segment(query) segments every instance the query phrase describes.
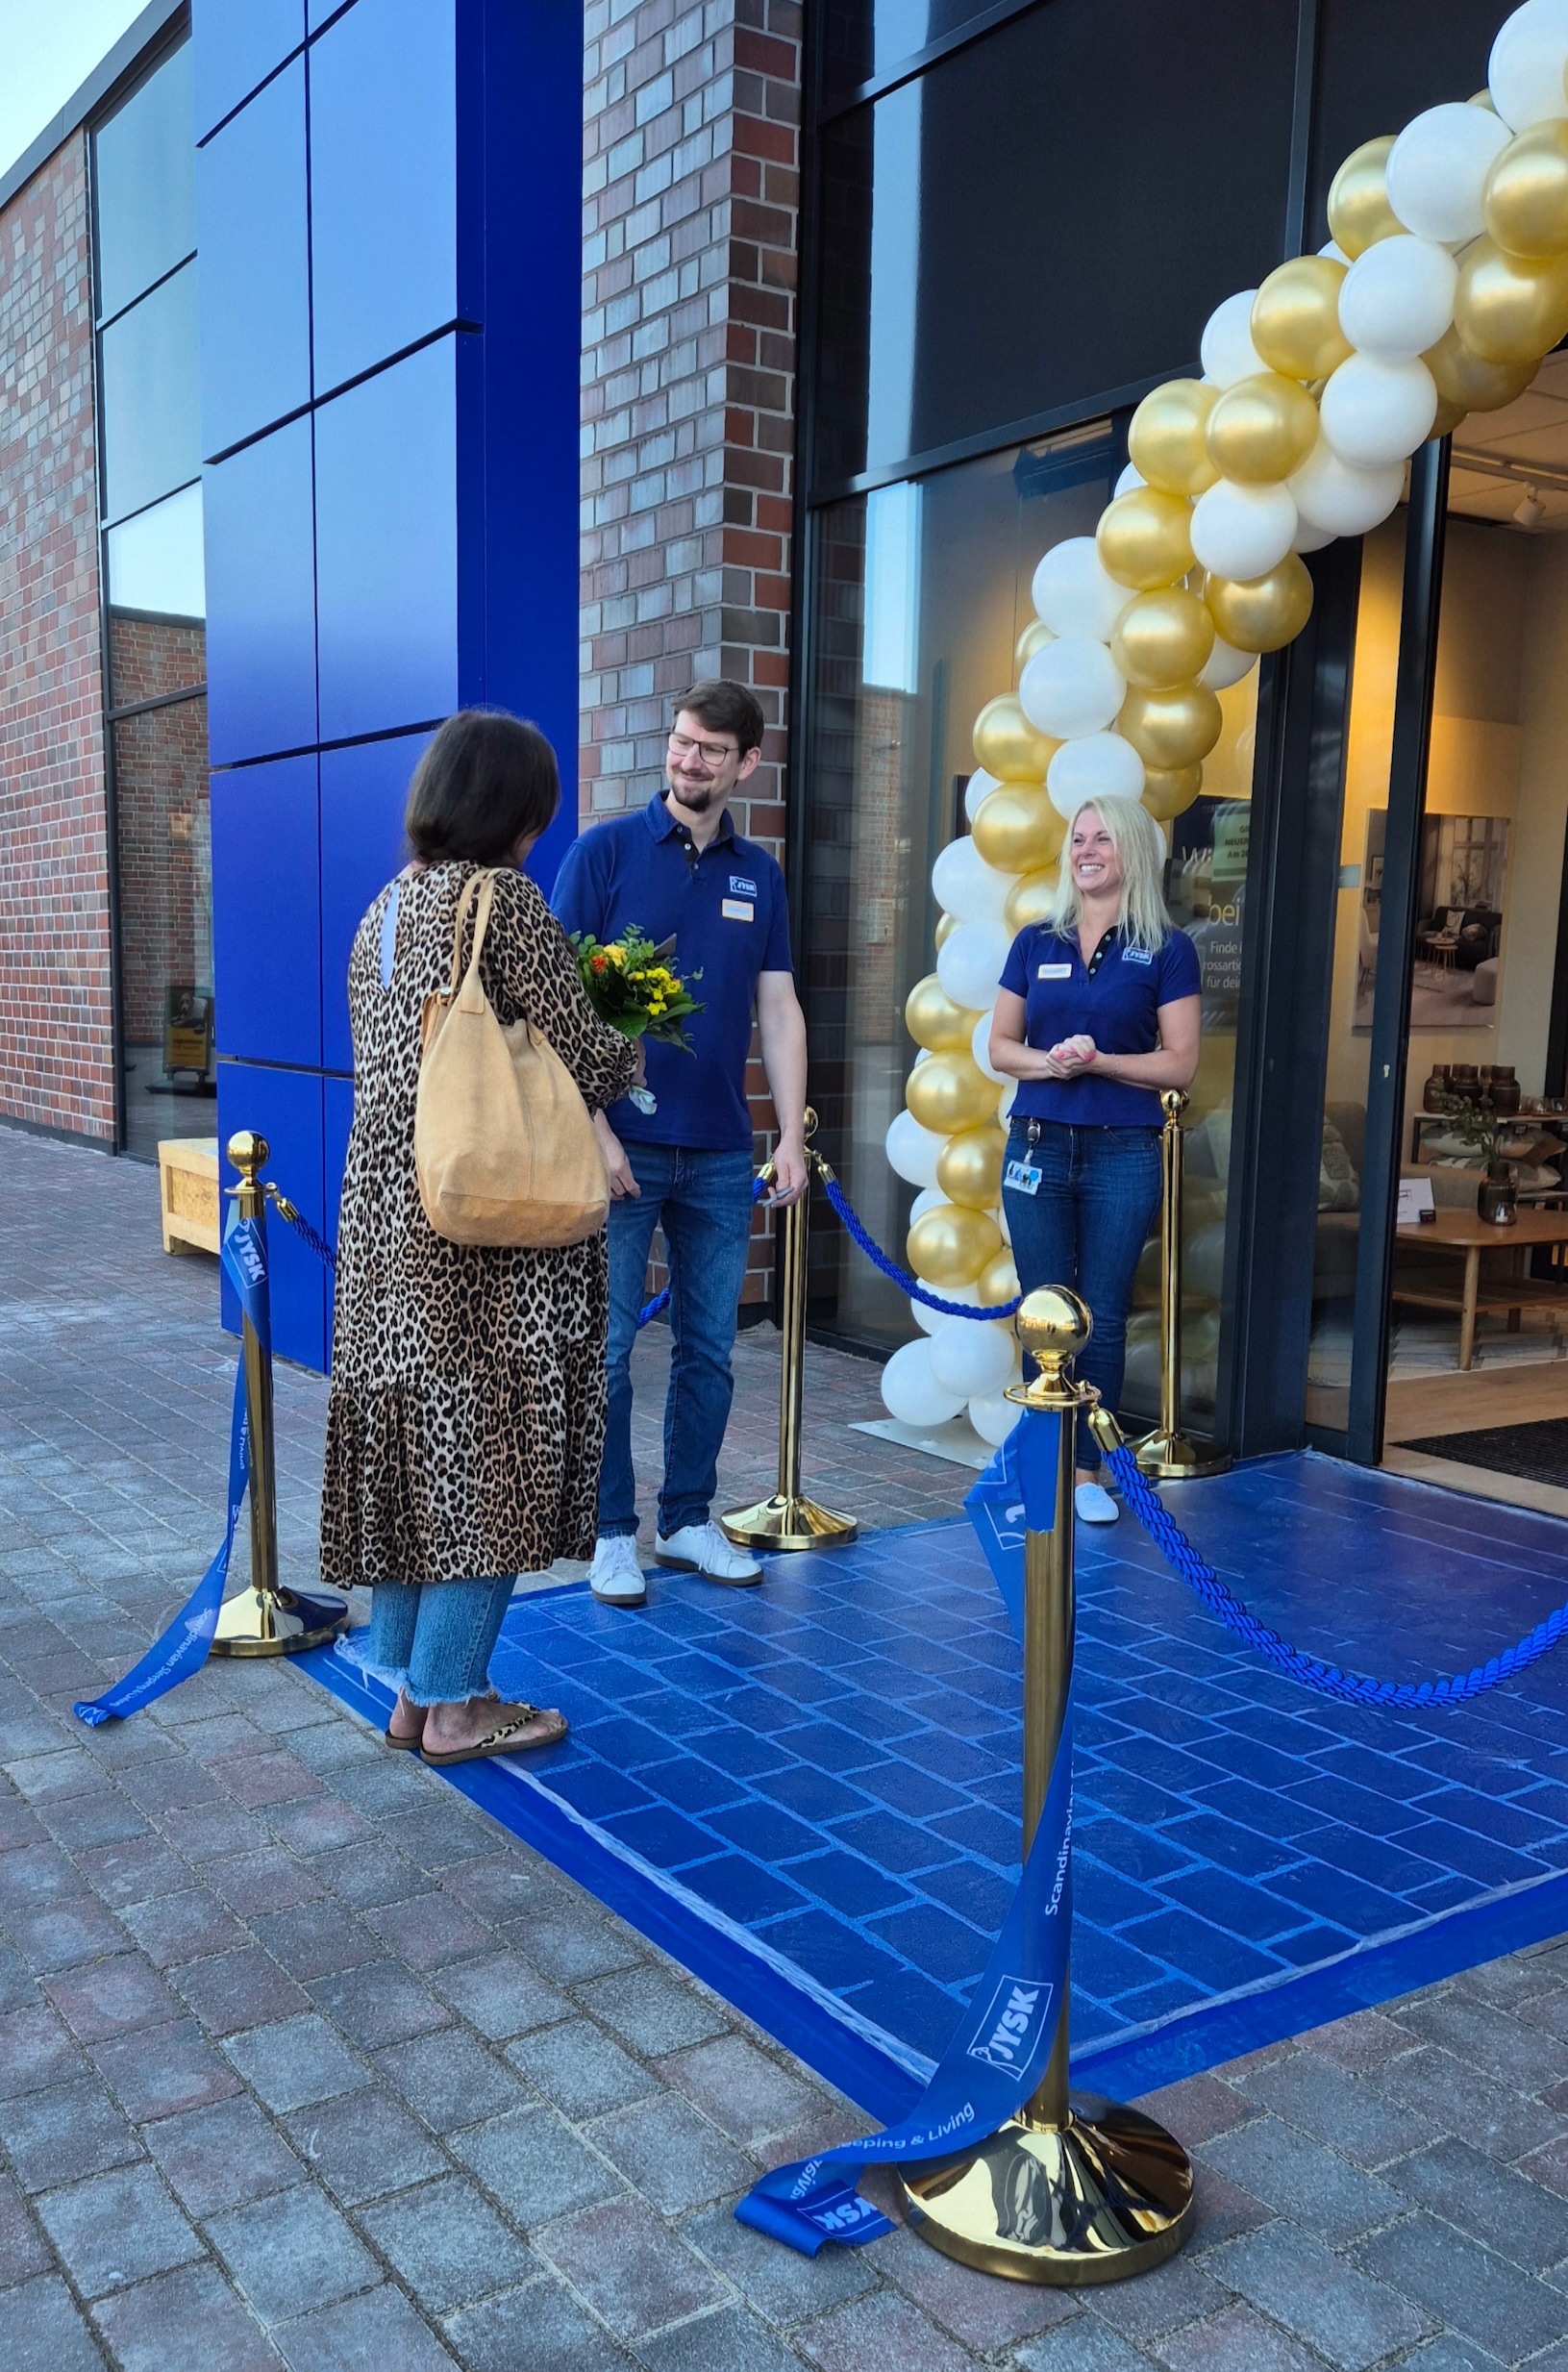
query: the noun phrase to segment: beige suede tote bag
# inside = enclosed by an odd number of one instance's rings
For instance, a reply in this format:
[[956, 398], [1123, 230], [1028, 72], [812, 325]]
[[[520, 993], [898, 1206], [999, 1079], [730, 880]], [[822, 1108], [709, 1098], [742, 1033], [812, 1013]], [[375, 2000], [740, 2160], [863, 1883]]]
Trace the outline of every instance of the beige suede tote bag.
[[[425, 999], [414, 1132], [415, 1166], [422, 1206], [434, 1232], [456, 1244], [502, 1247], [558, 1246], [585, 1241], [605, 1226], [609, 1201], [609, 1172], [579, 1086], [542, 1032], [525, 1018], [503, 1028], [481, 984], [481, 959], [491, 912], [495, 872], [471, 875], [459, 899], [449, 987]], [[464, 926], [476, 883], [479, 886], [471, 960], [460, 981]]]

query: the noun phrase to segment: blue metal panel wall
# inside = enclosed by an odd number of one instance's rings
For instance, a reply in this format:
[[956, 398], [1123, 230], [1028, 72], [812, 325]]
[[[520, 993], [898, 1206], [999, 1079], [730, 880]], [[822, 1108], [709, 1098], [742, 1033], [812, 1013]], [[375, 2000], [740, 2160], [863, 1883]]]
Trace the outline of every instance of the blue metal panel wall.
[[[553, 0], [197, 0], [194, 26], [201, 152], [203, 368], [220, 1131], [256, 1126], [272, 1140], [272, 1174], [332, 1240], [353, 1102], [344, 972], [357, 921], [399, 861], [406, 784], [434, 724], [459, 705], [493, 702], [536, 717], [563, 758], [565, 813], [534, 861], [547, 884], [575, 825], [577, 366], [580, 312], [581, 9]], [[275, 1338], [284, 1355], [321, 1367], [328, 1354], [331, 1292], [297, 1241], [274, 1225]]]

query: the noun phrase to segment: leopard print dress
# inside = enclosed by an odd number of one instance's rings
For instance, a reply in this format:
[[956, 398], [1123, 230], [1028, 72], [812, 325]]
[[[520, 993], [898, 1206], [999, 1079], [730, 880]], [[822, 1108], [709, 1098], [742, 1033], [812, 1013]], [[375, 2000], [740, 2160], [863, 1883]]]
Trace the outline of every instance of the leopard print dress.
[[[348, 985], [356, 1067], [355, 1109], [341, 1200], [321, 1529], [322, 1578], [336, 1586], [497, 1578], [592, 1554], [606, 1411], [607, 1261], [604, 1231], [582, 1244], [538, 1250], [459, 1246], [436, 1235], [423, 1213], [415, 1178], [413, 1133], [424, 999], [448, 986], [459, 894], [474, 867], [448, 861], [399, 882], [390, 986], [383, 986], [382, 938], [391, 888], [369, 909], [353, 941]], [[485, 989], [503, 1025], [525, 1015], [543, 1030], [594, 1110], [623, 1095], [635, 1076], [635, 1047], [598, 1020], [583, 992], [569, 944], [535, 882], [510, 871], [498, 878], [481, 967]]]

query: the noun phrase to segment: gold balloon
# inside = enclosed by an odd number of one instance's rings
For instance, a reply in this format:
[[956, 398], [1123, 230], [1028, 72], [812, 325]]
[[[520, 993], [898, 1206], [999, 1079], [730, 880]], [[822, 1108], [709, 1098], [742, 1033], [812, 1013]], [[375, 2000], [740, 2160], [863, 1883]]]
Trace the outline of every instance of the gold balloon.
[[1361, 145], [1342, 163], [1332, 184], [1328, 203], [1328, 221], [1332, 239], [1352, 262], [1370, 246], [1404, 230], [1387, 198], [1385, 177], [1387, 162], [1395, 143], [1395, 136], [1383, 136]]
[[1005, 784], [983, 802], [973, 820], [972, 835], [976, 849], [984, 861], [1004, 873], [1020, 874], [1050, 862], [1059, 851], [1065, 835], [1065, 819], [1060, 816], [1042, 784]]
[[1150, 690], [1132, 688], [1117, 718], [1117, 729], [1147, 763], [1162, 770], [1183, 767], [1201, 761], [1216, 744], [1223, 727], [1223, 713], [1216, 694], [1206, 687], [1190, 683], [1174, 687]]
[[933, 1054], [911, 1072], [906, 1086], [906, 1103], [917, 1122], [936, 1134], [946, 1136], [992, 1117], [1002, 1089], [982, 1072], [967, 1050]]
[[1510, 404], [1527, 389], [1534, 375], [1535, 363], [1502, 364], [1486, 362], [1470, 351], [1452, 325], [1441, 340], [1422, 357], [1435, 383], [1441, 407], [1458, 407], [1460, 412], [1493, 411]]
[[1055, 634], [1037, 616], [1029, 622], [1018, 637], [1015, 646], [1014, 661], [1015, 675], [1020, 675], [1030, 660], [1037, 651], [1056, 639]]
[[1011, 1253], [1005, 1249], [986, 1267], [976, 1282], [976, 1288], [980, 1296], [979, 1307], [992, 1309], [997, 1308], [1019, 1297], [1020, 1286]]
[[973, 746], [980, 765], [1003, 781], [1040, 782], [1059, 743], [1040, 734], [1026, 716], [1015, 694], [995, 696], [982, 711], [973, 728]]
[[1215, 482], [1218, 475], [1205, 446], [1205, 427], [1219, 390], [1194, 379], [1178, 379], [1152, 391], [1137, 407], [1129, 429], [1129, 452], [1132, 464], [1151, 487], [1178, 495], [1196, 496]]
[[1049, 918], [1054, 914], [1060, 868], [1054, 863], [1022, 876], [1008, 895], [1004, 911], [1007, 926], [1015, 933]]
[[1469, 98], [1466, 104], [1495, 114], [1496, 111], [1491, 99], [1489, 88], [1483, 87]]
[[936, 1185], [951, 1203], [977, 1211], [993, 1211], [1000, 1201], [1002, 1167], [1007, 1142], [1007, 1132], [999, 1126], [989, 1123], [960, 1131], [950, 1138], [936, 1159]]
[[905, 1009], [906, 1029], [916, 1044], [932, 1052], [968, 1050], [979, 1014], [958, 1006], [946, 993], [934, 972], [920, 980], [909, 993]]
[[1283, 647], [1303, 629], [1311, 612], [1313, 593], [1312, 579], [1300, 556], [1292, 552], [1273, 570], [1253, 581], [1232, 581], [1209, 575], [1205, 595], [1220, 637], [1234, 648], [1260, 653]]
[[997, 1223], [985, 1213], [958, 1206], [944, 1206], [927, 1211], [911, 1227], [907, 1237], [908, 1263], [924, 1282], [940, 1287], [973, 1284], [996, 1258], [1004, 1243]]
[[1568, 330], [1568, 256], [1545, 261], [1512, 257], [1484, 236], [1471, 244], [1461, 261], [1454, 312], [1454, 327], [1466, 347], [1486, 362], [1518, 365], [1537, 362]]
[[938, 953], [948, 937], [958, 926], [957, 917], [944, 911], [938, 917], [933, 936], [934, 950]]
[[1157, 821], [1166, 822], [1187, 810], [1200, 794], [1203, 781], [1202, 763], [1193, 763], [1179, 768], [1165, 769], [1146, 768], [1143, 805]]
[[1486, 180], [1483, 205], [1486, 229], [1497, 245], [1514, 257], [1548, 259], [1568, 251], [1568, 122], [1556, 118], [1535, 124], [1516, 136], [1494, 161]]
[[1244, 484], [1260, 485], [1282, 482], [1302, 464], [1317, 440], [1319, 422], [1317, 406], [1301, 383], [1273, 371], [1237, 381], [1221, 394], [1209, 416], [1207, 437], [1209, 454], [1223, 477]]
[[1338, 296], [1347, 267], [1331, 258], [1309, 255], [1297, 258], [1276, 268], [1261, 284], [1252, 309], [1250, 326], [1253, 347], [1270, 369], [1296, 380], [1316, 381], [1328, 377], [1354, 350], [1338, 326]]
[[1468, 408], [1462, 405], [1450, 403], [1443, 399], [1439, 400], [1429, 436], [1433, 438], [1440, 438], [1456, 431], [1468, 414]]
[[1136, 590], [1153, 590], [1177, 583], [1194, 565], [1190, 535], [1191, 505], [1183, 498], [1148, 485], [1114, 499], [1102, 515], [1095, 537], [1102, 565], [1114, 580]]
[[1210, 656], [1214, 637], [1213, 622], [1202, 599], [1181, 586], [1137, 595], [1122, 612], [1108, 645], [1121, 673], [1135, 687], [1161, 687], [1188, 682], [1199, 674]]

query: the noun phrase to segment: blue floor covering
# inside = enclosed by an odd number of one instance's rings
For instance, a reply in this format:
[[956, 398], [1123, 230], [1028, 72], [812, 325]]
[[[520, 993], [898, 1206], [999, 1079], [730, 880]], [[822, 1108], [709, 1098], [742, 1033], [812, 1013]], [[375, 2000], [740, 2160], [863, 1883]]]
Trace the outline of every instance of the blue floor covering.
[[[879, 2116], [910, 2102], [986, 1958], [1017, 1879], [1020, 1746], [1019, 1653], [972, 1531], [958, 1520], [873, 1533], [849, 1548], [773, 1560], [762, 1589], [727, 1592], [684, 1575], [653, 1575], [645, 1611], [610, 1611], [579, 1585], [513, 1602], [492, 1669], [506, 1693], [563, 1707], [573, 1733], [560, 1747], [508, 1762], [458, 1766], [455, 1782]], [[1114, 1534], [1080, 1532], [1072, 2025], [1075, 2073], [1127, 2096], [1568, 1927], [1568, 1645], [1465, 1709], [1414, 1714], [1348, 1707], [1309, 1694], [1248, 1654], [1193, 1599], [1125, 1515]], [[1568, 1524], [1307, 1454], [1255, 1462], [1166, 1501], [1232, 1586], [1295, 1643], [1353, 1669], [1402, 1681], [1480, 1663], [1568, 1598]], [[326, 1686], [374, 1716], [386, 1703], [347, 1649], [303, 1660]]]

